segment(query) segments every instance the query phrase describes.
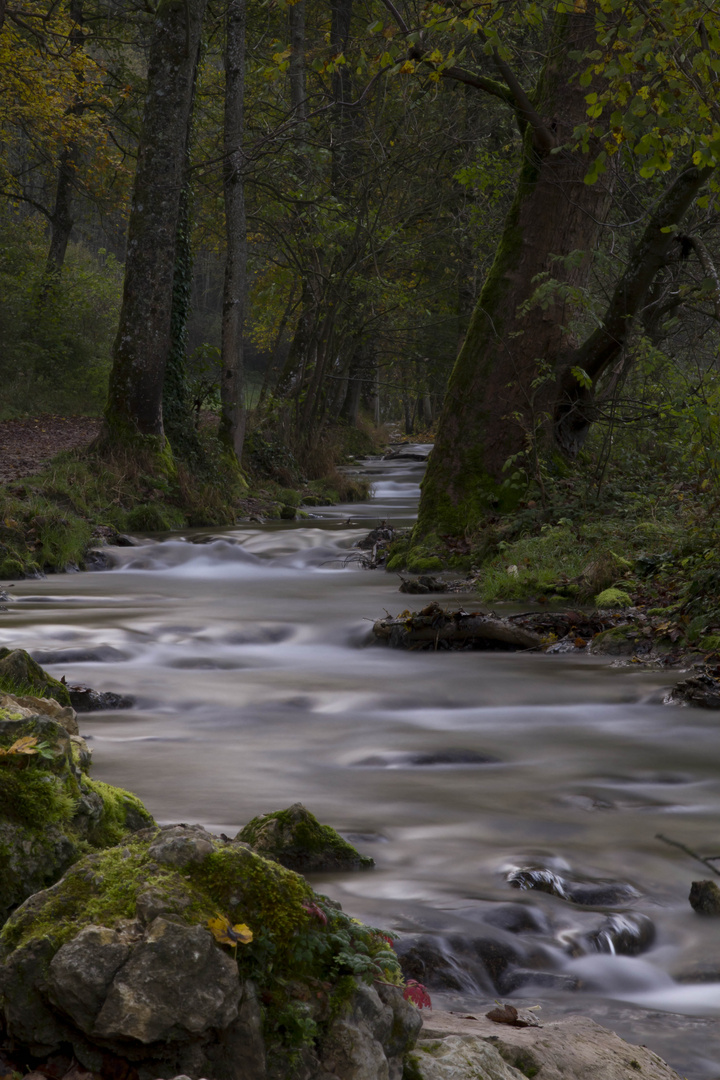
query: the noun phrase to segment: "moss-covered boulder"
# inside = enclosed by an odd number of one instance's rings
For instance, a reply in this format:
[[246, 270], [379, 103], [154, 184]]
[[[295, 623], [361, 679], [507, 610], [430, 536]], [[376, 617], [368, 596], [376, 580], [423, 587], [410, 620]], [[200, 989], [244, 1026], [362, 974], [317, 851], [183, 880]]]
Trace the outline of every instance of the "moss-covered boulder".
[[62, 707], [71, 705], [68, 689], [58, 680], [47, 674], [29, 655], [25, 650], [0, 648], [0, 690], [13, 694], [22, 694], [55, 699]]
[[248, 844], [258, 853], [300, 873], [364, 869], [374, 866], [374, 859], [361, 854], [332, 828], [319, 822], [314, 815], [298, 802], [287, 809], [266, 814], [253, 819], [237, 834], [237, 839]]
[[0, 717], [0, 924], [10, 912], [33, 893], [58, 880], [68, 867], [90, 848], [100, 848], [115, 844], [130, 831], [154, 824], [151, 816], [135, 796], [87, 776], [90, 755], [84, 740], [77, 735], [70, 735], [65, 727], [48, 715], [27, 715], [28, 710], [11, 704]]
[[98, 1072], [112, 1058], [130, 1063], [142, 1080], [183, 1075], [221, 1080], [288, 1080], [297, 1073], [309, 1080], [349, 1080], [371, 1076], [400, 1078], [403, 1057], [421, 1028], [418, 1011], [403, 999], [398, 961], [385, 936], [348, 918], [336, 905], [314, 894], [303, 877], [257, 854], [244, 842], [219, 839], [196, 825], [145, 829], [127, 838], [123, 844], [82, 858], [55, 885], [30, 897], [9, 919], [0, 934], [0, 1005], [7, 1035], [37, 1058], [70, 1047], [84, 1066]]
[[632, 598], [625, 590], [615, 587], [611, 587], [602, 591], [595, 596], [595, 603], [598, 609], [615, 609], [619, 608], [624, 609], [632, 606], [633, 602]]

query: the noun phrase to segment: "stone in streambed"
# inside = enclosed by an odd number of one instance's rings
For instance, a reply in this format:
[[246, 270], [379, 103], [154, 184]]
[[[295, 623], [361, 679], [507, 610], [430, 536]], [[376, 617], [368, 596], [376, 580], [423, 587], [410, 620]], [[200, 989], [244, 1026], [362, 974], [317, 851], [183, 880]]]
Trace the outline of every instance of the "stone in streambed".
[[[289, 1061], [300, 1062], [305, 1080], [401, 1080], [404, 1054], [414, 1042], [420, 1026], [419, 1011], [403, 999], [396, 957], [381, 934], [359, 924], [314, 893], [303, 877], [253, 852], [247, 844], [215, 837], [198, 825], [144, 829], [116, 847], [81, 859], [54, 886], [29, 898], [10, 918], [0, 934], [0, 1019], [7, 1035], [39, 1057], [70, 1049], [85, 1067], [99, 1073], [105, 1056], [130, 1064], [142, 1080], [181, 1075], [226, 1080], [286, 1080]], [[234, 944], [226, 931], [241, 922], [251, 929], [254, 942]], [[372, 987], [353, 974], [364, 967], [381, 982]]]
[[692, 882], [689, 897], [689, 901], [693, 909], [699, 914], [709, 916], [720, 916], [720, 889], [714, 881], [708, 880]]
[[25, 650], [11, 650], [7, 648], [0, 648], [0, 688], [9, 693], [28, 694], [42, 697], [53, 698], [63, 707], [71, 704], [67, 688], [58, 680], [47, 674], [40, 666]]
[[607, 907], [627, 903], [638, 898], [639, 894], [632, 886], [623, 883], [575, 881], [560, 875], [547, 867], [529, 866], [515, 869], [506, 876], [512, 888], [540, 891], [578, 905], [594, 907]]
[[465, 1080], [477, 1076], [487, 1080], [520, 1080], [535, 1075], [540, 1080], [567, 1080], [572, 1077], [587, 1080], [679, 1080], [678, 1074], [647, 1048], [628, 1043], [613, 1032], [584, 1017], [573, 1016], [550, 1022], [541, 1014], [541, 1027], [516, 1028], [493, 1022], [484, 1017], [463, 1017], [435, 1010], [425, 1021], [421, 1039], [410, 1057], [415, 1070], [409, 1074], [418, 1080]]
[[247, 843], [260, 855], [273, 859], [287, 868], [300, 873], [338, 871], [369, 868], [374, 866], [374, 859], [361, 854], [329, 826], [323, 825], [302, 804], [297, 803], [287, 809], [266, 814], [252, 819], [237, 835], [236, 840]]

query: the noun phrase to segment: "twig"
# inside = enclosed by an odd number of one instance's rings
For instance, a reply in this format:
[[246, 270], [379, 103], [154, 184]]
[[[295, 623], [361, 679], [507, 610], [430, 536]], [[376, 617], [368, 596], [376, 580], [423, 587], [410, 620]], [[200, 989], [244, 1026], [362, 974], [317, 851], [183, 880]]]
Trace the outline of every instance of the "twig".
[[720, 872], [717, 868], [713, 866], [709, 860], [701, 856], [683, 843], [671, 839], [661, 834], [656, 834], [656, 838], [671, 846], [678, 848], [695, 860], [700, 862], [713, 872], [715, 875], [720, 877]]

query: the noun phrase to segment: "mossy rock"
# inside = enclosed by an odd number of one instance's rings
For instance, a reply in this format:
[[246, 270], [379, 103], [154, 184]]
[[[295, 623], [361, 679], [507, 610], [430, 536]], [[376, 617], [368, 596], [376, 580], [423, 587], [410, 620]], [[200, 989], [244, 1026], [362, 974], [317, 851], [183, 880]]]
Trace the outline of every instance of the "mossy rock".
[[3, 647], [0, 651], [0, 690], [7, 693], [53, 698], [62, 706], [71, 706], [68, 689], [58, 680], [49, 675], [23, 650], [12, 650]]
[[637, 629], [631, 624], [625, 624], [600, 632], [592, 639], [589, 650], [592, 654], [607, 655], [632, 655], [637, 649], [638, 640]]
[[[87, 850], [116, 844], [129, 833], [153, 824], [153, 818], [134, 795], [91, 779], [85, 773], [90, 758], [83, 739], [69, 735], [66, 729], [50, 717], [39, 715], [0, 721], [0, 748], [7, 752], [0, 757], [0, 922], [30, 895], [54, 882]], [[22, 738], [34, 738], [36, 753], [6, 753]]]
[[297, 803], [287, 809], [256, 817], [245, 826], [238, 835], [237, 839], [250, 844], [255, 851], [264, 856], [275, 860], [287, 868], [303, 873], [309, 872], [347, 870], [372, 867], [375, 863], [370, 857], [362, 855], [329, 826], [323, 825], [302, 804]]
[[631, 607], [633, 603], [632, 597], [625, 591], [616, 587], [612, 587], [604, 590], [596, 595], [595, 600], [595, 604], [597, 608], [601, 609], [624, 608]]
[[[254, 852], [246, 843], [218, 838], [197, 825], [144, 829], [116, 847], [84, 857], [51, 887], [30, 897], [9, 919], [0, 933], [0, 1003], [7, 1035], [45, 1055], [68, 1045], [88, 1069], [104, 1050], [138, 1064], [144, 1077], [184, 1073], [230, 1080], [239, 1074], [212, 1063], [213, 1047], [225, 1045], [227, 1054], [245, 1058], [247, 1034], [245, 1023], [233, 1028], [237, 1007], [215, 1022], [217, 998], [254, 1001], [257, 1024], [261, 1024], [258, 996], [264, 1005], [264, 1039], [270, 1070], [242, 1072], [249, 1077], [292, 1075], [299, 1054], [322, 1055], [323, 1046], [348, 1032], [358, 1009], [367, 1023], [387, 1015], [382, 1004], [390, 1001], [393, 1015], [380, 1037], [388, 1057], [401, 1058], [418, 1033], [417, 1011], [408, 1006], [396, 984], [401, 978], [398, 960], [382, 934], [347, 917], [339, 907], [314, 894], [303, 877]], [[168, 946], [174, 945], [172, 978], [185, 989], [168, 1003]], [[197, 982], [190, 977], [201, 954], [206, 960]], [[358, 976], [381, 981], [378, 989], [358, 981]], [[200, 1054], [191, 1069], [186, 1054]], [[163, 1061], [162, 1069], [153, 1071], [151, 1061]], [[316, 1067], [310, 1075], [327, 1074], [329, 1070]], [[196, 1025], [188, 1031], [183, 1014]]]

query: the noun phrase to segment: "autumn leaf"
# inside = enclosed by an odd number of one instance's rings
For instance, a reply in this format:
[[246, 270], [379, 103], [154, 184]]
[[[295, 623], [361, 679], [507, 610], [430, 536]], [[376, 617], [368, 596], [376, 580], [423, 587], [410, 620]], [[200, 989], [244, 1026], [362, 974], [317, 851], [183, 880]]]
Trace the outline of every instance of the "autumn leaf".
[[208, 920], [207, 926], [218, 943], [232, 946], [236, 948], [239, 943], [248, 944], [253, 940], [253, 933], [246, 924], [239, 924], [233, 925], [228, 918], [218, 913], [215, 917]]
[[39, 753], [37, 745], [38, 741], [37, 736], [26, 736], [17, 740], [7, 749], [0, 748], [0, 756], [7, 756], [19, 754], [31, 755]]

